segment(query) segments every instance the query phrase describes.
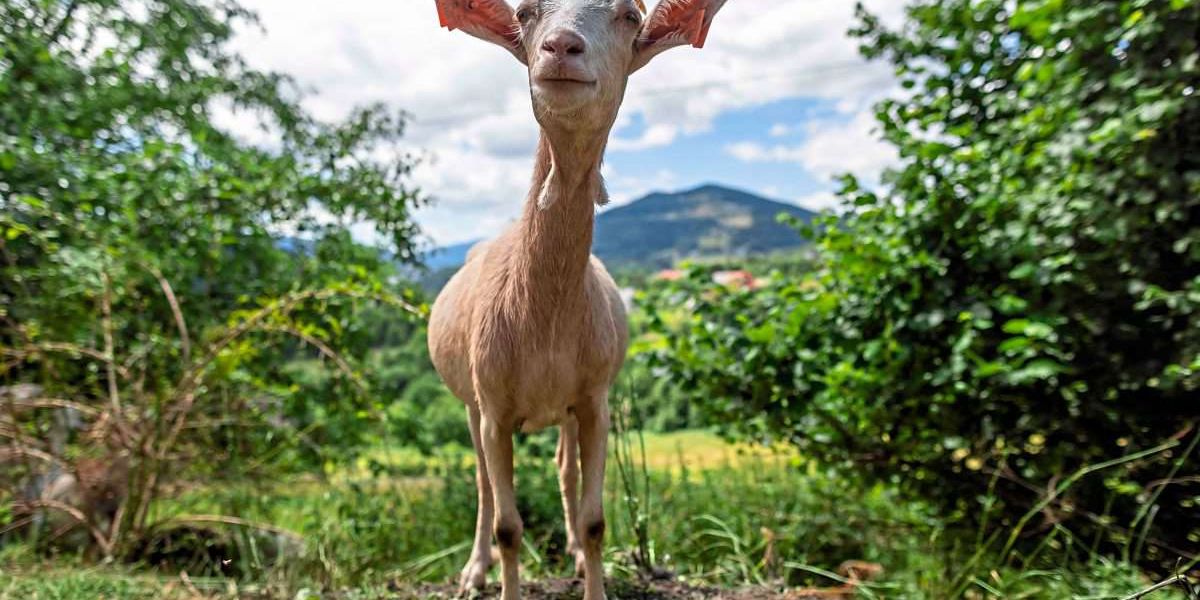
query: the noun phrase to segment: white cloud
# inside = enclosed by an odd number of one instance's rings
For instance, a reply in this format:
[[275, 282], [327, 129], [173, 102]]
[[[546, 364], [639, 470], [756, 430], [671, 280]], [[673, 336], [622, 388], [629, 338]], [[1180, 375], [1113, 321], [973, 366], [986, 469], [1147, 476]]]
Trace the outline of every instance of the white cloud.
[[744, 162], [778, 162], [798, 164], [818, 179], [827, 181], [834, 177], [847, 172], [852, 173], [871, 185], [877, 184], [883, 170], [896, 164], [897, 158], [894, 148], [881, 141], [876, 131], [876, 124], [872, 110], [860, 110], [853, 118], [845, 122], [817, 121], [808, 126], [804, 141], [797, 145], [776, 144], [766, 145], [757, 142], [747, 141], [729, 144], [725, 149], [728, 154]]
[[[648, 123], [668, 123], [678, 125], [684, 132], [693, 133], [707, 130], [716, 116], [728, 110], [749, 107], [788, 98], [802, 97], [832, 99], [878, 97], [892, 88], [894, 79], [888, 66], [865, 62], [858, 54], [856, 41], [845, 35], [853, 20], [854, 2], [800, 2], [792, 1], [729, 3], [718, 16], [704, 50], [678, 49], [657, 59], [631, 79], [625, 110], [642, 113]], [[889, 22], [897, 19], [904, 0], [871, 0], [865, 5]]]
[[823, 211], [833, 209], [839, 206], [841, 199], [832, 192], [816, 192], [793, 200], [794, 203], [813, 211]]
[[649, 177], [633, 177], [624, 175], [612, 168], [610, 163], [606, 163], [602, 169], [609, 195], [610, 205], [615, 206], [626, 204], [652, 191], [674, 191], [680, 184], [679, 177], [672, 170], [664, 168], [656, 171]]
[[666, 124], [649, 125], [638, 139], [624, 139], [613, 136], [607, 148], [611, 151], [624, 151], [641, 150], [669, 145], [674, 142], [680, 132], [680, 128], [676, 125]]
[[[440, 244], [488, 235], [517, 215], [527, 189], [537, 131], [530, 108], [525, 70], [504, 51], [460, 33], [439, 29], [434, 4], [426, 0], [344, 0], [335, 6], [313, 0], [243, 0], [247, 7], [258, 12], [267, 34], [254, 30], [242, 32], [235, 43], [253, 66], [292, 74], [304, 86], [319, 91], [305, 102], [320, 117], [337, 119], [356, 105], [378, 101], [411, 112], [416, 118], [405, 137], [410, 149], [425, 149], [434, 159], [416, 168], [414, 181], [437, 200], [436, 207], [419, 212], [418, 220]], [[864, 62], [857, 54], [855, 41], [843, 35], [852, 22], [853, 2], [743, 1], [729, 3], [718, 17], [703, 51], [683, 47], [663, 55], [631, 78], [621, 123], [642, 122], [641, 135], [631, 139], [616, 137], [609, 146], [612, 152], [636, 151], [678, 143], [682, 137], [711, 129], [714, 118], [728, 111], [798, 97], [829, 99], [856, 107], [889, 91], [893, 85], [889, 68]], [[904, 0], [868, 0], [868, 8], [894, 21]], [[666, 178], [662, 180], [611, 186], [622, 198], [644, 192]], [[229, 118], [230, 127], [252, 136], [252, 128], [244, 118]], [[819, 162], [811, 168], [834, 168]]]
[[884, 168], [895, 165], [898, 159], [893, 147], [883, 142], [876, 131], [877, 124], [872, 110], [861, 110], [849, 122], [842, 124], [820, 124], [810, 130], [804, 146], [804, 166], [819, 177], [830, 178], [848, 171], [870, 182], [877, 183]]
[[727, 146], [726, 150], [731, 155], [744, 162], [794, 162], [803, 165], [803, 148], [782, 145], [766, 146], [757, 142], [737, 142]]
[[784, 123], [774, 123], [768, 132], [768, 135], [772, 137], [785, 137], [791, 135], [795, 132], [796, 128], [793, 126], [788, 125]]

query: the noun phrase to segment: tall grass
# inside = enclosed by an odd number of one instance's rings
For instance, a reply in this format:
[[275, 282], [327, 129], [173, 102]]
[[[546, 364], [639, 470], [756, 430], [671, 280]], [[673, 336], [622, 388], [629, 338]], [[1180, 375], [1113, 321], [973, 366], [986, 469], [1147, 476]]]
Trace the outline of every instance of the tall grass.
[[655, 553], [649, 529], [653, 510], [651, 485], [646, 450], [645, 437], [641, 428], [642, 419], [634, 400], [627, 387], [618, 388], [613, 408], [613, 462], [617, 480], [615, 486], [618, 504], [608, 511], [619, 515], [617, 532], [621, 539], [628, 540], [631, 560], [637, 574], [641, 576], [653, 576], [655, 572]]
[[[1088, 555], [1088, 545], [1060, 526], [1040, 535], [1043, 543], [1016, 563], [976, 542], [974, 532], [961, 532], [927, 506], [903, 499], [887, 485], [863, 485], [797, 456], [746, 451], [694, 432], [644, 436], [634, 428], [636, 412], [619, 417], [605, 502], [611, 527], [606, 560], [614, 577], [664, 570], [687, 582], [732, 586], [756, 584], [774, 587], [838, 585], [837, 566], [846, 560], [865, 560], [883, 565], [885, 574], [861, 587], [861, 597], [918, 598], [1122, 598], [1152, 583], [1127, 564]], [[246, 561], [237, 586], [277, 597], [295, 598], [302, 590], [384, 590], [390, 583], [451, 582], [468, 556], [475, 506], [473, 467], [469, 450], [452, 447], [420, 462], [407, 455], [391, 464], [383, 454], [372, 458], [373, 469], [350, 467], [324, 481], [313, 478], [263, 484], [246, 483], [185, 491], [163, 508], [162, 517], [188, 513], [237, 514], [249, 521], [268, 523], [297, 533], [305, 543], [286, 552], [287, 560], [269, 560], [271, 553]], [[517, 472], [518, 504], [526, 524], [523, 572], [528, 579], [568, 575], [573, 565], [563, 557], [565, 542], [555, 470], [548, 453], [553, 441], [536, 437], [520, 443]], [[30, 585], [0, 572], [0, 590]], [[1157, 592], [1155, 598], [1183, 598], [1178, 587]], [[173, 578], [179, 571], [166, 565]]]

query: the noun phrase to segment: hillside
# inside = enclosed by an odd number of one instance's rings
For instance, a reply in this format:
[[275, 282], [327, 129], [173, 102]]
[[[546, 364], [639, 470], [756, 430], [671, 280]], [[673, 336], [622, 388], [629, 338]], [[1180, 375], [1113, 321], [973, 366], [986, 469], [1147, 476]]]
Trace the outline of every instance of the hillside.
[[437, 248], [426, 253], [423, 258], [426, 266], [432, 271], [449, 268], [456, 268], [465, 263], [466, 258], [468, 251], [480, 240], [473, 240], [471, 241]]
[[685, 258], [694, 257], [757, 254], [797, 247], [805, 242], [794, 229], [777, 221], [777, 214], [786, 213], [807, 221], [815, 214], [795, 205], [769, 200], [750, 193], [715, 185], [707, 185], [690, 190], [673, 193], [654, 193], [628, 204], [607, 211], [598, 216], [593, 252], [611, 266], [632, 264], [665, 267]]
[[[807, 221], [815, 214], [795, 205], [774, 201], [746, 192], [716, 185], [706, 185], [694, 189], [671, 193], [653, 193], [627, 204], [602, 212], [597, 218], [593, 252], [611, 267], [630, 266], [666, 267], [684, 258], [758, 254], [799, 247], [805, 242], [791, 227], [778, 223], [777, 214], [786, 213]], [[434, 271], [461, 265], [473, 241], [433, 250], [426, 257], [427, 265]]]

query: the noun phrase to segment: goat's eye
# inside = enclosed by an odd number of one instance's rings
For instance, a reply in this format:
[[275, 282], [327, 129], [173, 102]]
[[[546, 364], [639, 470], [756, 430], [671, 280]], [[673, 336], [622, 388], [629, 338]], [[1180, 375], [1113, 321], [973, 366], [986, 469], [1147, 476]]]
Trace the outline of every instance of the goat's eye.
[[522, 8], [516, 13], [516, 17], [519, 22], [525, 23], [533, 17], [533, 13], [532, 9], [525, 7], [527, 8]]
[[624, 16], [625, 21], [635, 26], [640, 25], [641, 21], [641, 15], [634, 11], [627, 11]]

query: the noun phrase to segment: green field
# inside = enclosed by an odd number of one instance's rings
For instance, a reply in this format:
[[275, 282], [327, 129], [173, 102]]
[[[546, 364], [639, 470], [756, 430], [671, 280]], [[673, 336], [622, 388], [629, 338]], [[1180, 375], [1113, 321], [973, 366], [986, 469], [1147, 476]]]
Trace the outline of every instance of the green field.
[[[655, 565], [683, 582], [727, 586], [757, 585], [763, 590], [840, 584], [832, 572], [845, 560], [863, 560], [881, 564], [884, 574], [860, 589], [861, 597], [928, 597], [1119, 598], [1151, 583], [1132, 569], [1097, 558], [1087, 565], [1061, 568], [1070, 539], [1048, 535], [1039, 553], [1003, 564], [987, 554], [968, 564], [975, 550], [950, 533], [947, 524], [924, 505], [903, 499], [886, 486], [858, 487], [793, 455], [731, 445], [704, 431], [646, 435], [646, 479], [623, 479], [615, 458], [610, 463], [607, 500], [611, 533], [606, 552], [610, 578], [635, 580], [636, 521], [646, 523], [646, 546]], [[414, 584], [451, 581], [465, 560], [473, 523], [474, 497], [470, 453], [454, 447], [429, 458], [381, 448], [367, 458], [339, 468], [323, 479], [308, 477], [259, 485], [244, 481], [187, 489], [165, 503], [160, 516], [189, 518], [210, 514], [236, 515], [252, 526], [208, 526], [199, 530], [215, 532], [205, 542], [225, 553], [230, 579], [181, 574], [211, 572], [214, 566], [197, 557], [179, 558], [157, 570], [148, 566], [87, 566], [68, 557], [38, 558], [22, 546], [7, 546], [0, 555], [0, 600], [192, 597], [191, 596], [288, 598], [303, 597], [307, 590], [336, 590], [346, 598], [392, 597]], [[518, 474], [519, 502], [526, 525], [525, 578], [566, 577], [570, 567], [561, 559], [562, 527], [553, 463], [530, 442], [523, 447]], [[253, 528], [268, 525], [295, 533], [296, 540]], [[645, 492], [634, 509], [623, 483]]]

